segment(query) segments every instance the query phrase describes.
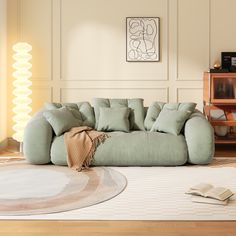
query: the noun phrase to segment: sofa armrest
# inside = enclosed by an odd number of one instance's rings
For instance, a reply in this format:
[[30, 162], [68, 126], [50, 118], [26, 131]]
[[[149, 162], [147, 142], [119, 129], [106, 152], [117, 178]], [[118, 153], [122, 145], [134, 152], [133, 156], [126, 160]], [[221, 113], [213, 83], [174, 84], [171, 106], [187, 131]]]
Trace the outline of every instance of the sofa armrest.
[[194, 164], [206, 164], [210, 163], [214, 155], [215, 146], [214, 145], [214, 131], [212, 127], [201, 112], [197, 111], [195, 111], [187, 121], [184, 128], [184, 133], [188, 148], [188, 162]]
[[44, 113], [45, 109], [42, 109], [32, 117], [30, 121], [28, 123], [24, 131], [23, 148], [24, 155], [27, 161], [33, 164], [45, 164], [49, 163], [51, 159], [50, 156], [50, 151], [53, 135], [53, 131], [51, 126], [50, 125], [43, 116], [43, 111]]

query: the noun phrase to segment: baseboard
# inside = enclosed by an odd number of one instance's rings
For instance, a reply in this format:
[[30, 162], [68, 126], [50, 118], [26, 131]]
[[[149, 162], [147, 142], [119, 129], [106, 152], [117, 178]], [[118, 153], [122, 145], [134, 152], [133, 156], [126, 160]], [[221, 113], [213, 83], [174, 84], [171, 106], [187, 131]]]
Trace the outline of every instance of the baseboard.
[[4, 139], [4, 140], [0, 142], [0, 151], [3, 151], [7, 149], [8, 145], [8, 138]]

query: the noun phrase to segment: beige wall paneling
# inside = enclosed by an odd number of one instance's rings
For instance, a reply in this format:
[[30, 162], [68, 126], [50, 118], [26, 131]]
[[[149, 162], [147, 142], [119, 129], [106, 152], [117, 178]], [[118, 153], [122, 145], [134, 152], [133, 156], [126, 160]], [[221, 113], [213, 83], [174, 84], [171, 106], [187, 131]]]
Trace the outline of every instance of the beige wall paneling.
[[186, 101], [190, 101], [198, 103], [198, 109], [202, 109], [202, 91], [202, 80], [203, 71], [204, 71], [208, 68], [209, 62], [209, 0], [202, 0], [198, 1], [190, 0], [174, 0], [169, 2], [169, 60], [170, 96], [169, 100], [172, 102], [179, 102], [179, 89], [183, 87], [192, 91], [198, 91], [197, 95], [187, 97], [185, 96], [181, 98]]
[[180, 87], [182, 88], [177, 88], [177, 102], [186, 102], [193, 101], [197, 103], [197, 107], [200, 111], [201, 110], [203, 109], [202, 92], [202, 88], [198, 88], [184, 87]]
[[32, 64], [32, 80], [33, 84], [31, 88], [32, 90], [32, 107], [33, 113], [37, 111], [44, 103], [48, 101], [52, 101], [52, 72], [53, 74], [52, 65], [52, 49], [53, 51], [52, 42], [53, 27], [52, 24], [53, 8], [53, 4], [52, 0], [20, 0], [20, 23], [21, 21], [20, 28], [21, 32], [20, 37], [22, 41], [28, 42], [33, 46], [32, 53], [33, 58], [31, 62]]
[[92, 81], [61, 81], [60, 86], [61, 86], [59, 102], [73, 102], [81, 100], [85, 100], [92, 101], [92, 97], [111, 97], [116, 98], [114, 97], [125, 98], [134, 98], [141, 97], [145, 99], [145, 104], [149, 105], [152, 101], [158, 100], [169, 101], [169, 89], [167, 85], [166, 86], [166, 81], [100, 81], [99, 83]]
[[[168, 17], [167, 19], [168, 1], [164, 0], [150, 0], [147, 2], [139, 0], [120, 1], [114, 0], [85, 0], [61, 0], [61, 80], [88, 81], [113, 81], [134, 80], [132, 81], [142, 80], [146, 81], [151, 80], [167, 80], [167, 62], [168, 53], [167, 48], [168, 44], [167, 33]], [[161, 20], [161, 61], [157, 63], [136, 63], [126, 62], [125, 54], [126, 48], [126, 32], [125, 21], [127, 16], [159, 16]]]
[[[182, 101], [193, 101], [198, 103], [198, 108], [202, 108], [202, 74], [220, 55], [220, 51], [235, 51], [236, 30], [231, 26], [236, 18], [234, 11], [236, 4], [236, 0], [151, 0], [147, 1], [135, 0], [41, 0], [8, 0], [8, 51], [12, 52], [11, 45], [21, 39], [27, 41], [33, 45], [33, 62], [33, 99], [37, 101], [33, 103], [33, 111], [46, 100], [51, 99], [56, 102], [63, 101], [71, 102], [81, 100], [90, 100], [94, 97], [102, 96], [119, 97], [143, 97], [148, 105], [154, 100], [160, 100], [173, 102]], [[126, 16], [160, 16], [161, 28], [161, 61], [153, 63], [127, 63], [125, 57], [126, 43], [125, 20]], [[8, 101], [8, 134], [11, 135], [12, 96], [8, 95]], [[8, 88], [8, 94], [12, 93], [12, 85], [11, 70], [12, 61], [10, 53], [8, 53], [8, 75], [9, 79]]]
[[7, 2], [6, 0], [0, 0], [0, 150], [1, 148], [1, 144], [7, 137], [7, 61], [7, 54], [6, 56], [7, 50], [6, 51], [7, 44], [7, 28], [6, 24], [7, 24], [6, 18]]
[[169, 102], [176, 102], [176, 86], [177, 70], [178, 62], [177, 64], [178, 55], [177, 57], [177, 52], [178, 46], [177, 48], [178, 36], [178, 11], [177, 13], [178, 0], [169, 0], [169, 12], [168, 17], [169, 21], [168, 34], [169, 62], [168, 66], [169, 80]]
[[221, 52], [227, 51], [231, 51], [235, 52], [236, 50], [236, 26], [235, 28], [236, 16], [235, 12], [236, 6], [236, 1], [234, 0], [211, 0], [211, 13], [210, 11], [211, 21], [210, 41], [211, 49], [211, 58], [210, 62], [211, 66], [215, 63], [214, 62], [218, 60], [221, 61]]
[[45, 102], [54, 100], [53, 99], [53, 89], [48, 86], [35, 86], [37, 87], [32, 86], [33, 94], [32, 92], [33, 109], [33, 113], [37, 112], [39, 109], [43, 107]]
[[25, 41], [31, 44], [33, 48], [32, 53], [33, 57], [31, 62], [33, 66], [31, 70], [33, 75], [32, 78], [33, 81], [37, 80], [41, 81], [50, 80], [52, 79], [52, 21], [52, 0], [20, 0], [20, 36], [20, 40]]
[[61, 85], [60, 81], [61, 75], [61, 28], [61, 7], [60, 0], [51, 0], [52, 2], [52, 81], [53, 96], [52, 98], [54, 102], [59, 102], [60, 98], [60, 89]]
[[178, 55], [177, 68], [177, 80], [202, 80], [202, 73], [209, 68], [209, 0], [178, 0], [177, 4], [178, 24], [177, 55]]
[[[88, 101], [92, 102], [92, 98], [94, 97], [98, 97], [119, 98], [128, 98], [127, 94], [131, 94], [132, 92], [133, 97], [143, 97], [139, 95], [146, 93], [150, 95], [143, 101], [146, 106], [151, 104], [154, 101], [168, 101], [168, 88], [162, 87], [156, 88], [150, 87], [152, 88], [65, 88], [61, 89], [61, 97], [60, 101], [63, 102], [68, 102], [75, 101], [73, 102], [82, 101]], [[96, 96], [93, 95], [96, 94]]]

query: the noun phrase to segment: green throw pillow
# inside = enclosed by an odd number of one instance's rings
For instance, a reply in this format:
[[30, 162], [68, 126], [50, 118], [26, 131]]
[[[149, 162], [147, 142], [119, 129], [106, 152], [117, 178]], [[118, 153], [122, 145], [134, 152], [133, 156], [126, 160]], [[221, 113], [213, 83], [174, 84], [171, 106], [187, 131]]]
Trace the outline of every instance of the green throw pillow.
[[95, 125], [95, 118], [93, 109], [90, 104], [89, 102], [68, 103], [51, 103], [47, 102], [49, 103], [45, 103], [45, 108], [48, 110], [52, 110], [57, 109], [62, 107], [66, 107], [70, 110], [71, 110], [74, 116], [79, 119], [83, 121], [83, 126], [88, 126], [93, 128]]
[[171, 110], [167, 109], [163, 109], [160, 113], [153, 125], [151, 129], [151, 131], [159, 131], [172, 134], [175, 135], [179, 135], [183, 127], [185, 122], [190, 116], [192, 112], [191, 111]]
[[109, 108], [101, 107], [100, 110], [99, 114], [100, 113], [98, 122], [98, 126], [97, 130], [100, 131], [120, 131], [129, 132], [130, 129], [129, 124], [129, 119], [130, 109], [128, 108]]
[[112, 108], [130, 108], [130, 117], [129, 115], [130, 129], [133, 130], [145, 130], [144, 123], [144, 116], [145, 116], [144, 112], [143, 99], [139, 98], [131, 99], [113, 99], [99, 98], [95, 98], [93, 99], [95, 115], [96, 119], [96, 123], [95, 127], [98, 128], [98, 124], [100, 113], [100, 109], [101, 107]]
[[67, 131], [73, 127], [77, 127], [82, 125], [82, 121], [76, 118], [73, 114], [68, 108], [64, 107], [61, 108], [52, 110], [50, 110], [43, 113], [43, 114], [47, 121], [49, 122], [53, 129], [56, 135], [59, 136], [63, 133]]
[[162, 109], [174, 110], [187, 111], [194, 112], [196, 105], [196, 103], [188, 102], [190, 103], [169, 103], [159, 102], [155, 102], [150, 106], [149, 106], [144, 122], [146, 130], [151, 130], [151, 129], [153, 125], [160, 113]]

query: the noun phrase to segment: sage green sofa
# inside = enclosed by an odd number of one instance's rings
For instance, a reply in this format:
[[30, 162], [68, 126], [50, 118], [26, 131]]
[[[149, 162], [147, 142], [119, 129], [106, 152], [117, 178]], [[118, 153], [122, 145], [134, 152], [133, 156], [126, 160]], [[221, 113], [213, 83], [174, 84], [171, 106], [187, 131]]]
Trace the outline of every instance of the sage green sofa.
[[[97, 166], [176, 166], [183, 165], [187, 163], [196, 164], [208, 164], [212, 160], [214, 153], [214, 137], [212, 127], [201, 112], [194, 110], [185, 123], [181, 133], [177, 135], [161, 132], [151, 132], [150, 130], [163, 107], [170, 105], [165, 103], [157, 102], [152, 106], [148, 108], [143, 108], [142, 113], [134, 113], [139, 105], [131, 100], [112, 99], [98, 100], [102, 107], [128, 105], [134, 112], [132, 116], [134, 124], [130, 132], [123, 132], [117, 131], [108, 133], [110, 137], [103, 143], [99, 145], [95, 153], [92, 165]], [[88, 102], [82, 102], [80, 103], [66, 103], [68, 104], [53, 103], [48, 105], [33, 116], [27, 125], [24, 136], [23, 147], [25, 157], [31, 164], [43, 164], [52, 163], [56, 165], [67, 165], [66, 156], [67, 156], [63, 133], [60, 137], [55, 135], [51, 126], [43, 115], [46, 110], [56, 109], [66, 105], [78, 109], [82, 115], [83, 125], [97, 128], [97, 120], [98, 112], [96, 101], [94, 109]], [[180, 110], [184, 105], [179, 103], [171, 104]]]

